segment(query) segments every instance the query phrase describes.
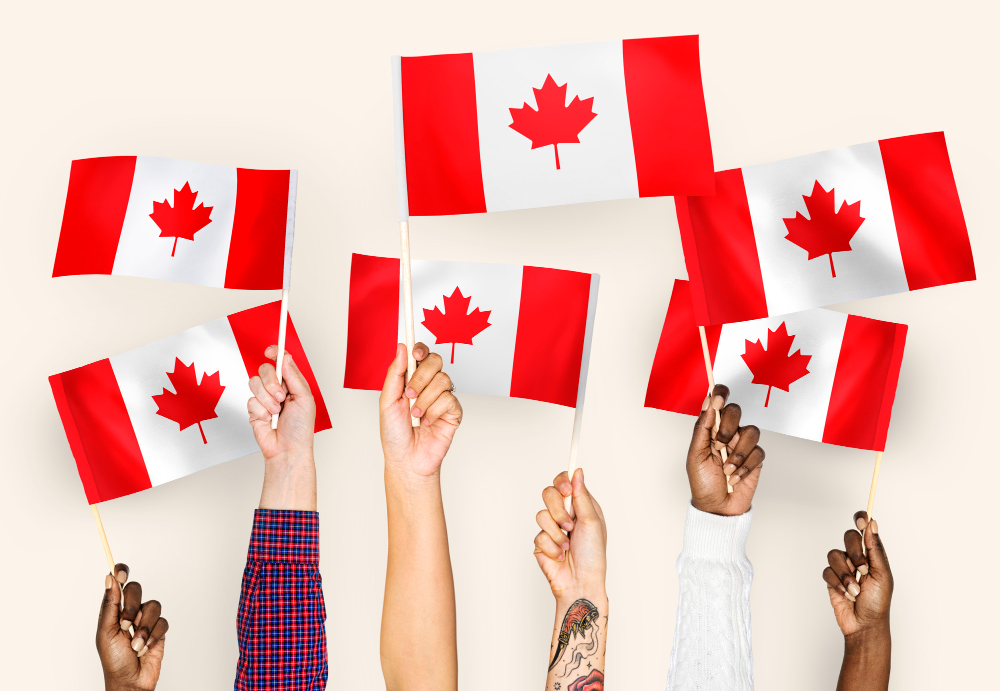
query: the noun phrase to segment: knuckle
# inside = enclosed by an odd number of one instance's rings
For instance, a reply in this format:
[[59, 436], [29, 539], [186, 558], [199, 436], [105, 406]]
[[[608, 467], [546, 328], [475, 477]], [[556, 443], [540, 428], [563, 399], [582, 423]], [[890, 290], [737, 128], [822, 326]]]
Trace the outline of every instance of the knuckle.
[[828, 561], [831, 565], [838, 560], [841, 553], [841, 551], [837, 549], [833, 549], [828, 552], [827, 557]]
[[544, 517], [549, 516], [548, 510], [542, 508], [536, 515], [536, 520], [540, 525], [544, 521]]
[[443, 365], [443, 359], [439, 354], [432, 352], [422, 362], [429, 364], [434, 367], [439, 367]]

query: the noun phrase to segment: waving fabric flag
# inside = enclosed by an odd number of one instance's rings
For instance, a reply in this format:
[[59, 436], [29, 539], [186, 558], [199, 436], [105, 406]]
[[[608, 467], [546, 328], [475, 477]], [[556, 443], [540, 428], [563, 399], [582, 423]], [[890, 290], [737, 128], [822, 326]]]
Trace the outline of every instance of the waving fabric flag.
[[120, 156], [77, 160], [72, 163], [63, 221], [52, 275], [105, 274], [147, 277], [216, 287], [263, 290], [289, 288], [295, 212], [297, 172], [293, 170], [254, 170], [151, 157]]
[[[248, 420], [247, 401], [251, 395], [247, 382], [266, 360], [264, 350], [277, 342], [280, 302], [273, 302], [216, 320], [106, 359], [49, 377], [51, 387], [90, 505], [146, 489], [258, 450]], [[331, 423], [320, 389], [289, 317], [286, 348], [305, 377], [317, 402], [316, 432], [331, 428]]]
[[474, 213], [612, 199], [687, 194], [713, 194], [714, 186], [711, 146], [701, 78], [697, 35], [527, 48], [492, 52], [393, 58], [397, 173], [401, 217]]
[[[460, 392], [520, 397], [578, 408], [583, 400], [600, 276], [572, 271], [513, 265], [413, 260], [411, 265], [417, 341], [426, 343], [445, 358], [445, 369]], [[397, 343], [403, 341], [399, 259], [354, 254], [352, 260], [345, 382], [345, 388], [380, 390]]]
[[[752, 321], [706, 327], [715, 381], [731, 388], [730, 400], [740, 404], [745, 424], [821, 442], [877, 451], [884, 450], [908, 326], [819, 309]], [[674, 286], [648, 384], [645, 406], [698, 416], [708, 388], [702, 346], [692, 306], [689, 282], [677, 280]]]
[[716, 174], [716, 195], [677, 197], [676, 205], [696, 321], [702, 325], [745, 321], [848, 301], [976, 279], [972, 250], [943, 133], [939, 132], [877, 141]]

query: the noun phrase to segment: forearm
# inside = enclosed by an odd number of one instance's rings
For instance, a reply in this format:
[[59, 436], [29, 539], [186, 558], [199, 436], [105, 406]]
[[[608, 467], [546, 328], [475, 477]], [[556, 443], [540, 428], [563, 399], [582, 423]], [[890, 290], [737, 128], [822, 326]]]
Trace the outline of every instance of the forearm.
[[837, 687], [837, 691], [887, 691], [889, 682], [891, 657], [891, 638], [888, 619], [884, 626], [845, 636], [845, 647], [843, 663]]
[[388, 556], [381, 633], [381, 661], [387, 691], [449, 691], [457, 689], [457, 642], [454, 586], [439, 476], [418, 477], [387, 468], [385, 476], [388, 525]]
[[604, 691], [605, 654], [607, 640], [609, 603], [605, 590], [601, 589], [562, 594], [557, 598], [555, 619], [549, 658], [549, 668], [546, 680], [545, 691]]
[[316, 473], [313, 456], [310, 452], [293, 455], [280, 455], [265, 460], [265, 472], [259, 509], [274, 510], [317, 511]]
[[673, 691], [750, 691], [753, 687], [753, 679], [749, 598], [753, 571], [745, 552], [745, 543], [752, 518], [752, 511], [737, 517], [716, 516], [689, 507], [685, 528], [683, 551], [678, 560], [679, 592], [677, 618], [667, 688]]

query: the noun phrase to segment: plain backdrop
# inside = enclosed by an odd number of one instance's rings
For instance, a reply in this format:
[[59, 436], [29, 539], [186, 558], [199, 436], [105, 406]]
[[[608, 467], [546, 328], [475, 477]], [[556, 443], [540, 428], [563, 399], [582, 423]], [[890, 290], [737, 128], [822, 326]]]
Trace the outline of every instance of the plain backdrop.
[[[331, 689], [383, 689], [378, 647], [386, 548], [385, 512], [375, 393], [343, 389], [350, 255], [398, 253], [389, 57], [698, 32], [716, 169], [747, 165], [893, 136], [944, 129], [976, 259], [979, 281], [835, 306], [839, 310], [910, 325], [875, 510], [896, 577], [892, 616], [894, 689], [996, 688], [997, 615], [993, 395], [996, 391], [997, 191], [996, 8], [986, 3], [619, 2], [178, 2], [166, 3], [7, 3], [0, 21], [0, 323], [3, 336], [2, 441], [0, 687], [99, 690], [103, 682], [93, 634], [107, 565], [45, 377], [266, 301], [278, 293], [229, 291], [108, 275], [50, 279], [71, 159], [140, 154], [260, 168], [298, 168], [299, 180], [291, 312], [330, 408], [335, 427], [316, 438]], [[608, 518], [611, 625], [607, 659], [609, 689], [664, 689], [678, 595], [675, 569], [689, 493], [683, 464], [692, 418], [642, 407], [672, 280], [686, 276], [671, 197], [444, 218], [417, 218], [410, 224], [415, 258], [530, 264], [602, 274], [580, 460]], [[465, 420], [442, 471], [457, 592], [462, 688], [494, 690], [542, 688], [555, 606], [531, 554], [541, 490], [567, 462], [573, 410], [532, 401], [465, 395]], [[254, 455], [100, 506], [112, 547], [171, 623], [160, 689], [231, 688], [237, 656], [235, 618], [252, 516], [259, 497], [263, 461]], [[756, 571], [751, 595], [756, 688], [770, 691], [833, 688], [843, 649], [821, 575], [827, 556], [866, 501], [875, 454], [763, 432], [767, 457], [747, 551]]]

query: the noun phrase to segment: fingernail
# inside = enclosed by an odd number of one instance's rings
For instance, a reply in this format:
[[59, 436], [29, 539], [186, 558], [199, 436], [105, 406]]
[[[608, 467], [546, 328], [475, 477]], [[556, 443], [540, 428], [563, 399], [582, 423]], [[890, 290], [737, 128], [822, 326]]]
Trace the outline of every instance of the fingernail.
[[853, 603], [856, 602], [856, 597], [849, 592], [845, 592], [844, 595], [847, 599]]
[[853, 572], [857, 570], [853, 563], [848, 557], [846, 560], [849, 568], [849, 572]]
[[408, 398], [416, 398], [417, 394], [415, 390], [411, 387], [407, 387], [405, 394]]
[[858, 570], [859, 574], [863, 576], [868, 574], [869, 570], [869, 568], [867, 564], [863, 564], [858, 567]]
[[734, 464], [725, 464], [723, 469], [726, 476], [730, 476], [736, 470], [737, 466]]
[[144, 640], [140, 636], [136, 636], [132, 643], [132, 649], [137, 653], [145, 644]]
[[720, 396], [715, 396], [712, 401], [712, 405], [716, 410], [720, 410], [723, 406], [723, 398]]
[[414, 417], [418, 418], [422, 417], [422, 410], [415, 406], [411, 408], [411, 415]]
[[423, 418], [422, 423], [422, 425], [426, 426], [430, 426], [431, 424], [430, 420], [426, 418]]
[[711, 403], [711, 399], [710, 397], [706, 397], [704, 401], [701, 409], [702, 411], [703, 412], [707, 410]]
[[856, 522], [857, 527], [862, 533], [865, 529], [867, 524], [865, 517], [859, 517]]
[[148, 650], [149, 646], [148, 645], [144, 645], [140, 651], [138, 653], [138, 657], [142, 657]]
[[113, 580], [110, 574], [108, 574], [105, 579], [105, 590], [111, 589], [110, 588], [113, 582]]
[[562, 546], [562, 548], [564, 552], [569, 550], [570, 546], [569, 542], [567, 540]]
[[274, 405], [269, 409], [272, 414], [279, 414], [282, 408], [278, 405]]
[[560, 487], [560, 492], [565, 496], [570, 496], [572, 493], [572, 487], [570, 483], [562, 483]]
[[870, 523], [871, 531], [873, 534], [877, 535], [878, 533], [878, 528], [877, 523], [873, 518]]
[[563, 553], [559, 555], [558, 560], [559, 561], [564, 561], [565, 559], [565, 552], [563, 552]]
[[568, 521], [563, 523], [561, 527], [568, 532], [572, 531], [573, 529], [573, 523]]
[[737, 483], [741, 481], [742, 477], [734, 473], [734, 474], [729, 476], [729, 480], [728, 481], [729, 485], [734, 487]]
[[275, 399], [280, 402], [284, 400], [285, 399], [285, 395], [283, 391], [279, 389], [274, 395]]
[[852, 583], [848, 585], [848, 592], [852, 595], [856, 597], [860, 593], [860, 589], [857, 584]]
[[126, 620], [124, 619], [120, 621], [120, 626], [122, 631], [128, 631], [129, 627], [133, 624], [130, 620]]
[[127, 573], [123, 570], [119, 570], [116, 576], [117, 580], [120, 584], [124, 585], [127, 580]]

